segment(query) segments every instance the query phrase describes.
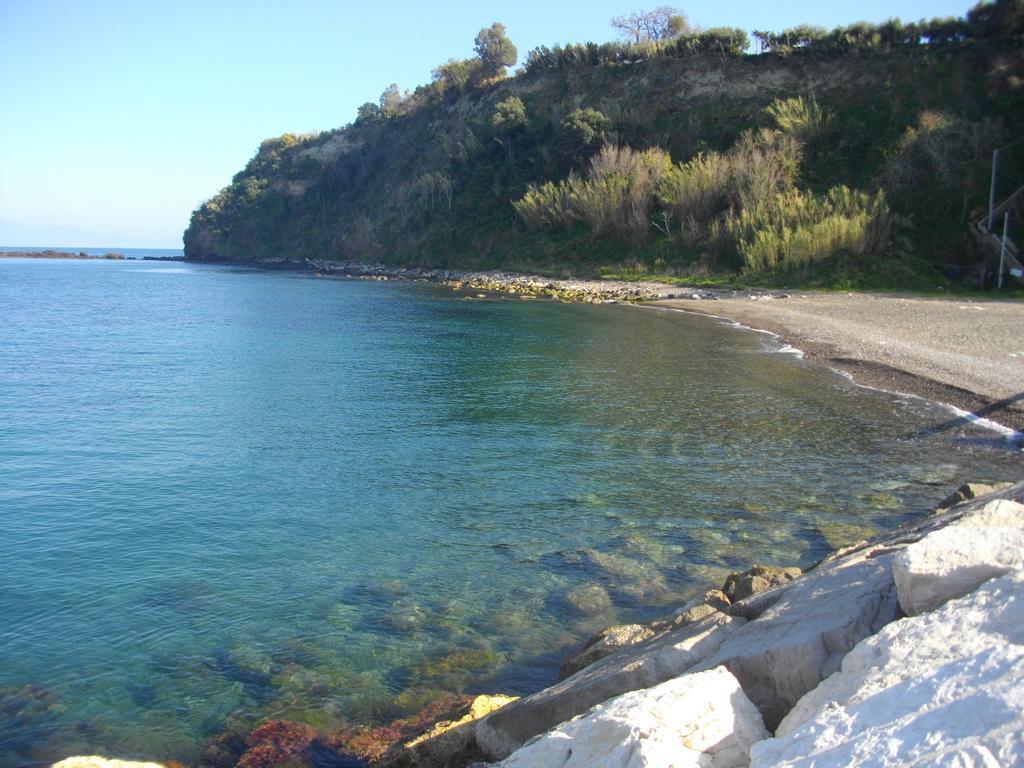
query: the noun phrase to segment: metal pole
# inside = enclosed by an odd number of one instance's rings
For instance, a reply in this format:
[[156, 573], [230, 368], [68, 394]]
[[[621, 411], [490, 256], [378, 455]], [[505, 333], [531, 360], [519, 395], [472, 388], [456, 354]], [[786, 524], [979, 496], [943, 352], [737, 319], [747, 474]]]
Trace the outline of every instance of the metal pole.
[[996, 188], [996, 182], [997, 164], [1000, 149], [995, 149], [993, 153], [992, 168], [990, 186], [990, 193], [989, 208], [987, 228], [989, 233], [992, 233], [994, 207]]
[[1001, 248], [997, 288], [1002, 289], [1003, 277], [1004, 261], [1006, 250], [1008, 224], [1010, 216], [1010, 211], [1008, 210], [1004, 215], [1004, 222]]

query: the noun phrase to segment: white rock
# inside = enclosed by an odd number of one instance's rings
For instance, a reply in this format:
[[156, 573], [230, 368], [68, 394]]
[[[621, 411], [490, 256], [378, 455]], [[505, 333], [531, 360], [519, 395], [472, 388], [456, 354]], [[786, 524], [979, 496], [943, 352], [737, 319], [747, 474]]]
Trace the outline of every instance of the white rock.
[[165, 768], [161, 764], [149, 762], [137, 762], [114, 759], [94, 755], [92, 756], [75, 756], [66, 758], [52, 765], [52, 768]]
[[956, 526], [978, 528], [992, 527], [1024, 529], [1024, 505], [1013, 500], [997, 499], [988, 502], [981, 507], [969, 511], [953, 524]]
[[753, 768], [776, 766], [972, 766], [1024, 765], [1024, 572], [1015, 571], [986, 583], [966, 597], [951, 601], [936, 611], [895, 622], [861, 643], [844, 659], [841, 670], [804, 697], [780, 725], [776, 738], [757, 743], [751, 752]]
[[1024, 505], [1004, 500], [995, 500], [965, 515], [952, 525], [932, 532], [909, 546], [894, 559], [893, 573], [900, 605], [906, 615], [913, 616], [935, 609], [951, 599], [966, 595], [986, 580], [1003, 574], [1012, 568], [1024, 567]]
[[723, 666], [713, 670], [673, 679], [649, 689], [627, 693], [595, 707], [587, 713], [553, 730], [524, 746], [499, 765], [503, 768], [653, 768], [658, 767], [745, 768], [749, 763], [750, 746], [768, 736], [758, 711], [745, 695], [736, 680]]
[[557, 684], [506, 706], [478, 722], [476, 729], [477, 744], [490, 759], [502, 759], [521, 747], [527, 740], [587, 711], [596, 705], [624, 693], [654, 686], [680, 675], [719, 648], [728, 636], [745, 623], [743, 619], [718, 613], [677, 630], [666, 632], [643, 643], [625, 648], [592, 664]]

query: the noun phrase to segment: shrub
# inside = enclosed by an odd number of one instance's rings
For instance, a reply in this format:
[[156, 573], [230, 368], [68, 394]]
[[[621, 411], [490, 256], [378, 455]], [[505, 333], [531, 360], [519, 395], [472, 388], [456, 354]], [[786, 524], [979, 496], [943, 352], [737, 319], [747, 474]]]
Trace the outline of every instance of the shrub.
[[698, 155], [688, 162], [675, 165], [664, 174], [655, 192], [657, 199], [670, 219], [675, 218], [679, 221], [681, 234], [688, 237], [691, 245], [704, 232], [711, 221], [729, 206], [733, 168], [728, 156], [716, 153]]
[[882, 183], [896, 199], [910, 209], [921, 208], [942, 217], [958, 216], [966, 219], [972, 200], [983, 200], [986, 192], [991, 151], [1001, 142], [1001, 134], [995, 124], [988, 122], [973, 122], [957, 116], [926, 110], [919, 115], [914, 125], [907, 128], [896, 145], [889, 153], [882, 174]]
[[800, 160], [800, 146], [793, 138], [775, 131], [745, 132], [733, 148], [724, 154], [714, 153], [699, 155], [687, 163], [677, 165], [665, 174], [656, 192], [659, 203], [680, 222], [681, 231], [692, 240], [707, 232], [714, 218], [730, 209], [742, 210], [755, 207], [793, 186]]
[[831, 118], [813, 97], [805, 99], [801, 96], [796, 98], [776, 99], [763, 110], [774, 124], [777, 129], [802, 141], [810, 141], [823, 133], [831, 123]]
[[548, 182], [540, 186], [529, 185], [525, 194], [513, 204], [524, 223], [533, 228], [544, 228], [554, 226], [572, 226], [577, 222], [584, 222], [593, 234], [611, 234], [625, 240], [640, 242], [646, 238], [651, 228], [650, 216], [655, 190], [662, 178], [671, 168], [670, 158], [664, 151], [656, 148], [640, 152], [624, 147], [606, 145], [590, 162], [586, 179], [572, 173], [567, 180], [556, 184]]
[[726, 222], [725, 229], [749, 272], [764, 272], [780, 267], [787, 268], [805, 267], [810, 263], [840, 251], [873, 256], [882, 253], [888, 248], [891, 239], [892, 217], [882, 191], [872, 194], [838, 186], [821, 196], [792, 189], [754, 208], [743, 210]]
[[478, 83], [484, 78], [484, 63], [478, 58], [461, 60], [451, 59], [432, 70], [432, 78], [441, 95], [449, 92], [457, 94], [461, 93], [468, 87]]
[[607, 116], [598, 110], [591, 108], [579, 108], [570, 113], [561, 121], [560, 128], [562, 141], [570, 150], [573, 154], [584, 155], [602, 144], [605, 140], [611, 124]]

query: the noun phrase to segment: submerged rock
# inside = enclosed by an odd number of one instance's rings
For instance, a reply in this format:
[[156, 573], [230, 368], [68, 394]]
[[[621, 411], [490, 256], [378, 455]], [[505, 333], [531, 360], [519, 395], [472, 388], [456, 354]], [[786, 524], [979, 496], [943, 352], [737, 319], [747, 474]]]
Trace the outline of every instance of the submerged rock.
[[518, 750], [500, 764], [501, 768], [632, 768], [636, 766], [661, 766], [713, 768], [740, 768], [748, 764], [751, 745], [768, 736], [757, 710], [745, 695], [734, 677], [722, 667], [699, 674], [683, 676], [648, 689], [627, 693], [595, 707], [584, 715], [560, 726]]
[[606, 589], [602, 585], [592, 583], [580, 585], [569, 590], [566, 596], [567, 602], [580, 613], [590, 615], [605, 613], [612, 608], [612, 602]]
[[1021, 765], [1024, 761], [1024, 574], [1019, 570], [983, 584], [972, 594], [952, 601], [934, 612], [896, 622], [858, 644], [844, 659], [841, 670], [802, 698], [779, 726], [777, 737], [754, 745], [751, 764], [757, 768], [783, 765], [790, 766]]
[[746, 571], [733, 573], [728, 576], [721, 590], [730, 602], [735, 602], [776, 587], [791, 581], [801, 575], [801, 569], [793, 567], [780, 567], [756, 565]]
[[280, 720], [270, 720], [255, 728], [250, 734], [247, 740], [247, 749], [238, 760], [237, 768], [272, 768], [299, 760], [313, 743], [317, 736], [316, 729], [304, 724]]
[[591, 549], [587, 549], [582, 552], [587, 560], [593, 565], [610, 576], [634, 580], [649, 583], [663, 583], [664, 577], [654, 564], [619, 554]]
[[867, 541], [879, 533], [876, 528], [836, 521], [830, 519], [817, 521], [815, 527], [818, 532], [832, 550], [837, 550], [850, 545]]

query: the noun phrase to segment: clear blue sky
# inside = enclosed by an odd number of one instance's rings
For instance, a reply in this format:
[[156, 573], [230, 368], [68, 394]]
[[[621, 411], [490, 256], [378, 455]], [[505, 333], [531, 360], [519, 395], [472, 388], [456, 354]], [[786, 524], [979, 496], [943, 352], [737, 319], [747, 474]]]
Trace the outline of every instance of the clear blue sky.
[[[431, 68], [451, 57], [469, 57], [476, 31], [496, 20], [504, 22], [521, 55], [539, 44], [613, 39], [609, 17], [660, 4], [623, 0], [522, 1], [514, 3], [309, 0], [257, 0], [0, 0], [0, 245], [178, 247], [192, 208], [227, 184], [266, 136], [333, 128], [351, 121], [359, 104], [374, 100], [394, 80], [404, 89], [429, 81]], [[779, 30], [803, 22], [829, 27], [861, 20], [963, 15], [969, 6], [961, 0], [906, 0], [821, 3], [804, 0], [779, 3], [698, 1], [683, 6], [693, 24]]]

